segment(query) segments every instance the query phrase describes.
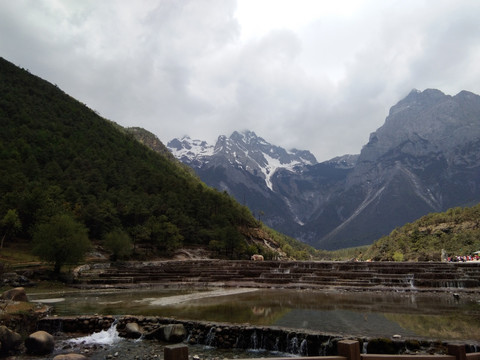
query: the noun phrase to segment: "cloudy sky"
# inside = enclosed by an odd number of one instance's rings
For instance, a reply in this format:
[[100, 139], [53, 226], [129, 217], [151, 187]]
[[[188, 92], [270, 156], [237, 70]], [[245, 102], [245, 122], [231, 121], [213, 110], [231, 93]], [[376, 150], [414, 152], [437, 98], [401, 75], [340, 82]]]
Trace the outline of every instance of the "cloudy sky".
[[251, 129], [271, 143], [285, 147], [311, 150], [319, 161], [348, 153], [359, 153], [371, 133], [382, 125], [390, 107], [414, 89], [436, 88], [452, 96], [464, 89], [480, 94], [480, 0], [468, 0], [208, 0], [0, 0], [0, 56], [55, 84], [105, 117], [125, 126], [140, 126], [154, 133], [165, 143], [173, 138], [187, 135], [214, 143], [219, 134], [230, 135], [233, 130]]

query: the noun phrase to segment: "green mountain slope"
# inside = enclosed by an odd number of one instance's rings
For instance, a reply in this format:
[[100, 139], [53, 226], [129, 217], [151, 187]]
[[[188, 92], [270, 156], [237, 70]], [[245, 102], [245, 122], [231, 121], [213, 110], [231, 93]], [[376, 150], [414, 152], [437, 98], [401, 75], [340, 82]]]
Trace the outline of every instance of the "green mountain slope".
[[382, 260], [429, 261], [440, 261], [443, 253], [447, 256], [470, 255], [474, 252], [480, 251], [480, 204], [472, 207], [463, 208], [457, 207], [442, 213], [434, 213], [427, 215], [412, 223], [407, 224], [392, 231], [390, 235], [383, 237], [370, 246], [363, 256], [364, 259]]
[[165, 253], [181, 246], [200, 245], [213, 247], [222, 257], [245, 257], [253, 251], [258, 251], [251, 234], [262, 225], [253, 218], [250, 212], [225, 193], [221, 193], [205, 186], [188, 170], [166, 155], [159, 154], [149, 149], [116, 124], [99, 117], [96, 113], [51, 84], [0, 58], [0, 221], [11, 208], [16, 210], [21, 221], [21, 232], [16, 235], [29, 239], [37, 225], [59, 213], [68, 213], [87, 227], [90, 239], [101, 239], [114, 229], [121, 229], [129, 234], [137, 247], [149, 253]]

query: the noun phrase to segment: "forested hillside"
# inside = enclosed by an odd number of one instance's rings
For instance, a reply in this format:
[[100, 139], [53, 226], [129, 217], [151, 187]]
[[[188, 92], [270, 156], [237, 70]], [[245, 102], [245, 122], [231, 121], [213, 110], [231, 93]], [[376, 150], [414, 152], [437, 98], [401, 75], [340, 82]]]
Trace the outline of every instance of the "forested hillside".
[[[250, 252], [265, 251], [253, 243], [246, 242], [260, 225], [246, 207], [240, 205], [227, 194], [208, 188], [186, 169], [167, 157], [150, 150], [117, 125], [100, 117], [92, 110], [63, 92], [59, 88], [0, 58], [0, 219], [6, 244], [14, 238], [7, 231], [14, 229], [17, 237], [31, 239], [39, 225], [60, 214], [66, 214], [87, 228], [89, 239], [101, 240], [113, 232], [127, 234], [137, 248], [149, 249], [148, 253], [168, 253], [181, 246], [192, 245], [209, 246], [221, 256], [236, 258], [246, 257]], [[17, 215], [20, 223], [13, 226], [8, 218]]]
[[363, 256], [364, 259], [404, 261], [440, 261], [442, 256], [442, 249], [445, 256], [451, 257], [469, 255], [480, 250], [480, 204], [473, 207], [461, 208], [454, 208], [442, 213], [432, 213], [423, 217], [416, 221], [394, 230], [390, 235], [382, 238], [369, 247]]

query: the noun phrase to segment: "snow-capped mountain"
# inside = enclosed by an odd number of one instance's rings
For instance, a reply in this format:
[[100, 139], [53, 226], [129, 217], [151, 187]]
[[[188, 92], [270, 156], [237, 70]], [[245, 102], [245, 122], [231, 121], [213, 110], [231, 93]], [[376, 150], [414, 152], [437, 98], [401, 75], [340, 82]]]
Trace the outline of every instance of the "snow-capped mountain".
[[203, 162], [206, 157], [213, 155], [214, 151], [214, 146], [210, 145], [205, 141], [197, 140], [192, 140], [189, 136], [185, 136], [180, 139], [174, 139], [169, 142], [167, 147], [171, 152], [174, 156], [182, 162], [193, 166], [197, 163]]
[[444, 211], [452, 207], [473, 205], [480, 200], [480, 96], [464, 91], [454, 96], [445, 95], [439, 90], [428, 89], [422, 92], [415, 90], [392, 107], [384, 125], [371, 134], [370, 139], [358, 155], [343, 155], [318, 164], [311, 152], [294, 150], [289, 151], [269, 143], [252, 132], [234, 132], [230, 137], [220, 136], [214, 146], [202, 141], [185, 138], [172, 140], [167, 146], [176, 157], [193, 168], [203, 182], [219, 190], [224, 190], [250, 209], [257, 217], [273, 228], [319, 248], [335, 249], [369, 244], [396, 228], [431, 212]]
[[317, 163], [313, 154], [308, 151], [303, 151], [295, 149], [288, 151], [281, 147], [270, 144], [262, 138], [257, 136], [254, 132], [250, 131], [239, 132], [234, 131], [229, 138], [224, 135], [219, 136], [215, 145], [209, 145], [206, 141], [198, 140], [193, 140], [187, 136], [180, 139], [174, 139], [169, 142], [167, 146], [175, 157], [184, 163], [193, 167], [197, 167], [226, 165], [241, 169], [255, 176], [262, 178], [269, 189], [273, 191], [272, 176], [280, 169], [295, 171], [306, 165], [312, 165]]

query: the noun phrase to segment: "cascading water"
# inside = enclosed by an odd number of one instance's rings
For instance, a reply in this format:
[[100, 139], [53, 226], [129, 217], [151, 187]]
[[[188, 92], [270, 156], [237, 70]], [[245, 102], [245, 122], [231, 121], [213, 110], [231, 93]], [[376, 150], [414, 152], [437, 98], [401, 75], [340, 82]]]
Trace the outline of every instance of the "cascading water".
[[205, 345], [209, 347], [213, 347], [214, 345], [215, 335], [215, 331], [216, 331], [214, 327], [211, 327], [206, 337], [205, 341]]
[[250, 341], [250, 349], [254, 350], [258, 350], [258, 337], [256, 331], [254, 331], [251, 336]]
[[303, 339], [300, 345], [299, 351], [299, 355], [302, 356], [308, 356], [308, 343], [306, 339]]
[[299, 346], [298, 345], [298, 338], [295, 336], [289, 340], [287, 336], [287, 353], [296, 354], [298, 353]]
[[117, 328], [117, 324], [118, 323], [114, 322], [109, 329], [98, 332], [87, 336], [70, 339], [69, 342], [76, 344], [84, 344], [89, 345], [93, 344], [108, 345], [113, 345], [123, 340], [119, 335]]
[[273, 349], [273, 351], [278, 352], [280, 348], [279, 346], [280, 344], [280, 338], [278, 337], [276, 337], [275, 342]]
[[413, 274], [411, 275], [407, 275], [406, 280], [409, 285], [410, 285], [410, 289], [416, 289], [415, 284], [415, 278], [414, 280], [415, 275]]

